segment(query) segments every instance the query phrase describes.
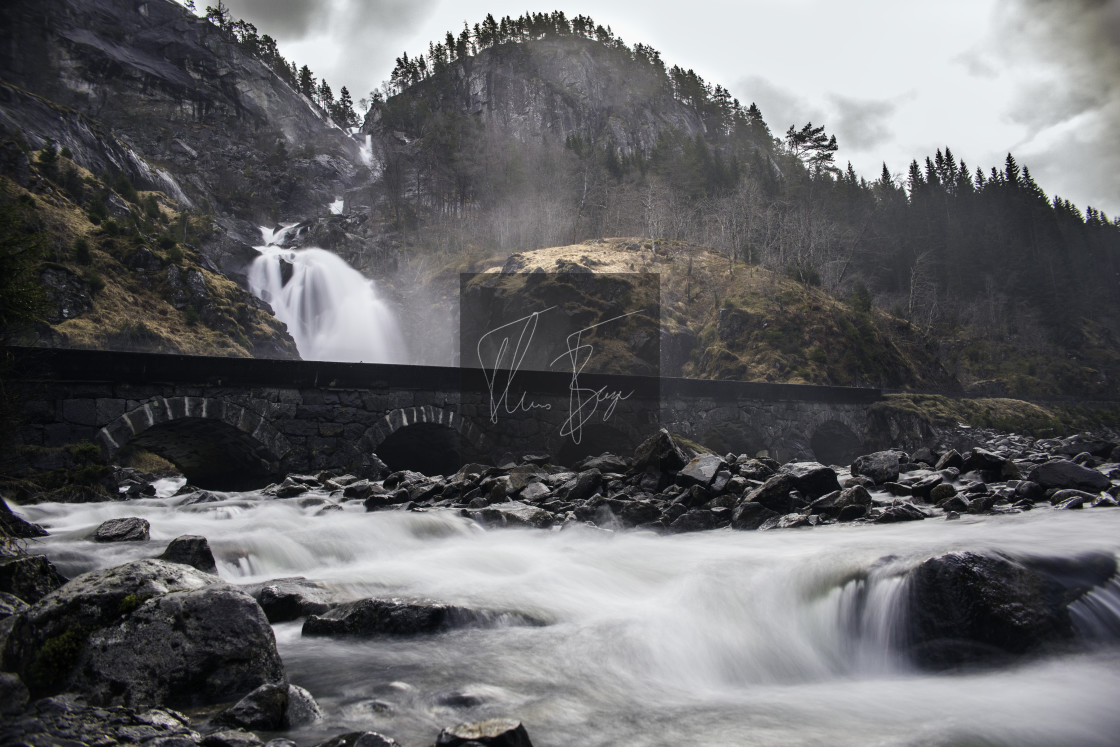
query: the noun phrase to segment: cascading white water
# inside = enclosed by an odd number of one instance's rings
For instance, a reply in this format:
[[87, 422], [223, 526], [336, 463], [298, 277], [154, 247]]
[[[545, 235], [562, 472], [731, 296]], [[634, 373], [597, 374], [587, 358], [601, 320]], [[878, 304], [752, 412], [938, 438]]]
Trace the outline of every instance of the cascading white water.
[[374, 283], [331, 252], [319, 248], [287, 249], [277, 245], [291, 226], [277, 230], [261, 228], [264, 245], [257, 247], [260, 254], [250, 266], [248, 275], [251, 292], [271, 306], [276, 317], [286, 324], [303, 360], [315, 360], [376, 363], [403, 363], [407, 361], [406, 347], [394, 314], [389, 306], [377, 293]]
[[[718, 531], [672, 536], [571, 527], [563, 531], [485, 530], [453, 512], [365, 512], [358, 501], [324, 512], [325, 496], [275, 501], [255, 493], [229, 493], [221, 502], [179, 506], [182, 496], [79, 505], [47, 504], [23, 507], [18, 512], [53, 531], [41, 547], [67, 575], [156, 555], [173, 536], [198, 533], [210, 539], [223, 579], [239, 584], [300, 575], [318, 582], [339, 600], [370, 596], [432, 599], [485, 609], [521, 611], [548, 624], [462, 630], [432, 636], [358, 639], [302, 638], [299, 622], [275, 625], [279, 648], [291, 681], [309, 689], [324, 707], [326, 720], [290, 736], [307, 745], [344, 731], [375, 729], [405, 744], [430, 744], [440, 727], [498, 715], [523, 719], [535, 745], [917, 745], [980, 744], [991, 745], [1112, 744], [1120, 725], [1114, 694], [1120, 686], [1120, 651], [1103, 641], [1089, 652], [1050, 655], [1014, 667], [933, 675], [912, 669], [897, 648], [906, 571], [931, 555], [963, 549], [1062, 555], [1120, 551], [1120, 510], [1100, 509], [874, 526], [764, 532]], [[1120, 621], [1120, 595], [1113, 581], [1071, 607], [1078, 628], [1093, 638]], [[132, 514], [151, 521], [151, 543], [95, 544], [85, 538], [100, 521]]]

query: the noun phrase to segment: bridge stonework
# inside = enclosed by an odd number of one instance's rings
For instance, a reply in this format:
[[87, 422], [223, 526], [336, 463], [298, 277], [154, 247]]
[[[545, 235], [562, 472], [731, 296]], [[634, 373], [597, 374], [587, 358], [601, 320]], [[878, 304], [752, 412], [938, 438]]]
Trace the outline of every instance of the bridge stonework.
[[[17, 363], [8, 388], [22, 401], [25, 416], [17, 434], [24, 445], [53, 447], [89, 440], [97, 443], [110, 460], [131, 444], [172, 460], [195, 484], [216, 486], [267, 480], [284, 473], [343, 468], [360, 472], [372, 466], [374, 452], [395, 468], [407, 452], [425, 449], [456, 458], [492, 461], [507, 452], [516, 452], [543, 431], [551, 453], [565, 455], [565, 442], [557, 427], [567, 408], [566, 393], [558, 393], [540, 418], [516, 422], [489, 419], [488, 393], [463, 387], [462, 371], [448, 368], [216, 358], [93, 351], [14, 349]], [[718, 451], [763, 452], [781, 459], [800, 457], [836, 461], [856, 455], [866, 434], [866, 408], [879, 397], [878, 391], [668, 379], [661, 381], [659, 400], [632, 400], [629, 415], [601, 425], [633, 445], [661, 425]], [[598, 442], [589, 437], [584, 449], [594, 451]]]

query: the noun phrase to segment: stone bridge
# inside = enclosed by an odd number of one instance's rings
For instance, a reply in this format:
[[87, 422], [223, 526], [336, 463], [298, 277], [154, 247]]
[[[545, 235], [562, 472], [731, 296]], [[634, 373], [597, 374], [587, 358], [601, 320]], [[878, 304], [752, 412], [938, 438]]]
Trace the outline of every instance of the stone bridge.
[[517, 384], [540, 392], [532, 417], [516, 419], [493, 411], [494, 391], [479, 372], [455, 368], [227, 358], [11, 347], [14, 362], [6, 387], [22, 403], [23, 415], [16, 435], [26, 445], [56, 447], [88, 440], [99, 445], [105, 458], [114, 459], [123, 449], [141, 448], [169, 459], [199, 486], [227, 487], [262, 484], [282, 473], [338, 468], [362, 471], [375, 453], [391, 467], [447, 474], [467, 459], [492, 462], [508, 454], [546, 450], [557, 463], [570, 464], [588, 454], [630, 449], [660, 426], [721, 452], [768, 453], [778, 459], [811, 458], [837, 464], [853, 458], [865, 446], [868, 406], [880, 398], [879, 390], [664, 378], [602, 377], [594, 384], [634, 393], [609, 420], [588, 421], [577, 444], [570, 434], [561, 436], [565, 417], [570, 415], [569, 377], [557, 373], [523, 372]]

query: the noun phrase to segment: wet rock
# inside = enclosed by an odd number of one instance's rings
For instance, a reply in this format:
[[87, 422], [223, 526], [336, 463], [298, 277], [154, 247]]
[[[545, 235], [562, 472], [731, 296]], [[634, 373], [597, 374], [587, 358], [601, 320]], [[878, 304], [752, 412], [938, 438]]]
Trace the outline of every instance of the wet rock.
[[597, 491], [602, 483], [602, 475], [598, 469], [590, 469], [579, 473], [574, 479], [564, 484], [560, 490], [561, 496], [566, 500], [575, 502], [587, 500]]
[[851, 474], [856, 475], [862, 475], [868, 477], [876, 484], [897, 481], [900, 473], [900, 461], [898, 452], [892, 451], [882, 451], [858, 457], [851, 466]]
[[677, 476], [678, 483], [684, 486], [699, 485], [705, 487], [711, 485], [717, 473], [727, 466], [722, 458], [713, 454], [701, 454], [689, 461], [679, 472]]
[[1034, 503], [1044, 500], [1046, 495], [1046, 489], [1038, 483], [1028, 480], [1023, 480], [1016, 485], [1014, 491], [1015, 498], [1021, 501], [1025, 500]]
[[920, 509], [908, 504], [900, 504], [885, 508], [880, 516], [874, 519], [874, 523], [880, 524], [919, 520], [925, 519], [926, 515]]
[[770, 478], [762, 485], [751, 491], [744, 497], [744, 501], [757, 503], [764, 506], [770, 510], [780, 514], [788, 513], [797, 507], [791, 495], [796, 485], [796, 481], [792, 474], [785, 473], [779, 473]]
[[1053, 449], [1053, 453], [1072, 456], [1085, 452], [1097, 457], [1108, 458], [1110, 454], [1117, 445], [1110, 441], [1087, 434], [1079, 434], [1062, 440], [1059, 446]]
[[477, 521], [485, 526], [496, 527], [520, 527], [547, 528], [555, 524], [555, 516], [546, 510], [517, 501], [507, 501], [507, 502], [492, 504], [487, 508], [471, 513], [472, 517]]
[[588, 458], [583, 460], [575, 465], [578, 470], [583, 471], [591, 469], [597, 469], [602, 473], [615, 473], [622, 474], [628, 472], [634, 463], [634, 459], [615, 455], [608, 452], [602, 455]]
[[1086, 504], [1091, 504], [1096, 497], [1096, 495], [1076, 490], [1067, 489], [1056, 491], [1050, 498], [1051, 503], [1055, 508], [1064, 510], [1077, 509], [1082, 509]]
[[1003, 556], [965, 552], [946, 554], [926, 561], [911, 572], [908, 580], [907, 607], [910, 623], [908, 646], [910, 657], [921, 667], [933, 669], [1001, 660], [1035, 650], [1046, 644], [1069, 639], [1073, 631], [1067, 610], [1059, 603], [1061, 587], [1021, 564]]
[[184, 564], [206, 573], [217, 574], [216, 561], [206, 538], [198, 535], [183, 535], [171, 541], [163, 553], [157, 558], [168, 562]]
[[222, 725], [257, 730], [275, 731], [284, 728], [289, 699], [287, 686], [282, 684], [265, 684], [253, 690], [232, 706], [214, 717], [214, 723]]
[[288, 704], [285, 714], [284, 727], [291, 729], [298, 728], [322, 720], [323, 714], [318, 704], [307, 690], [295, 685], [288, 685]]
[[656, 472], [677, 472], [688, 463], [689, 458], [685, 451], [680, 447], [667, 430], [662, 428], [636, 448], [633, 462], [632, 471], [637, 472], [647, 471]]
[[1092, 491], [1099, 491], [1108, 489], [1111, 484], [1110, 480], [1098, 471], [1081, 466], [1070, 461], [1058, 459], [1041, 464], [1031, 470], [1027, 479], [1040, 485], [1045, 489], [1055, 488], [1064, 489], [1076, 489]]
[[251, 597], [192, 567], [152, 559], [84, 574], [43, 598], [16, 621], [5, 649], [5, 663], [19, 673], [34, 694], [49, 694], [63, 690], [82, 693], [92, 704], [142, 704], [197, 705], [234, 699], [262, 684], [283, 680], [284, 674], [272, 632], [261, 609]]
[[[185, 716], [172, 710], [156, 708], [143, 711], [125, 707], [101, 707], [89, 705], [71, 694], [39, 700], [18, 714], [0, 724], [0, 739], [5, 744], [14, 744], [50, 746], [138, 744], [166, 747], [185, 747], [202, 744], [202, 739]], [[6, 700], [0, 694], [0, 705]]]
[[449, 628], [468, 625], [478, 619], [471, 610], [433, 602], [409, 602], [393, 599], [364, 599], [339, 605], [320, 615], [312, 615], [305, 622], [302, 629], [303, 636], [332, 635], [362, 636], [391, 635], [404, 636], [436, 633]]
[[696, 509], [687, 512], [681, 515], [672, 521], [668, 527], [670, 531], [679, 533], [697, 531], [702, 531], [710, 529], [715, 526], [716, 522], [712, 512], [707, 510]]
[[205, 736], [202, 741], [202, 747], [256, 747], [263, 746], [264, 742], [253, 733], [237, 729], [229, 729], [214, 732]]
[[13, 716], [20, 713], [25, 708], [29, 701], [29, 693], [26, 687], [18, 675], [8, 672], [0, 672], [0, 716]]
[[870, 493], [862, 486], [857, 485], [840, 491], [834, 491], [818, 499], [809, 505], [809, 510], [813, 513], [836, 518], [846, 508], [853, 506], [861, 506], [865, 509], [873, 504]]
[[848, 522], [863, 518], [869, 513], [869, 506], [861, 505], [850, 505], [843, 508], [836, 517], [836, 520], [840, 522]]
[[997, 454], [982, 448], [977, 447], [966, 453], [964, 460], [963, 472], [978, 471], [990, 474], [994, 477], [1000, 476], [1005, 467], [1006, 460]]
[[951, 498], [957, 495], [957, 489], [952, 485], [945, 483], [940, 483], [932, 488], [929, 492], [929, 502], [938, 505]]
[[0, 557], [0, 592], [6, 592], [30, 604], [34, 604], [51, 592], [63, 586], [67, 581], [46, 557], [35, 555]]
[[955, 449], [951, 449], [942, 455], [935, 465], [935, 470], [939, 471], [947, 469], [954, 469], [961, 470], [964, 466], [964, 459]]
[[147, 520], [137, 517], [124, 517], [126, 518], [111, 519], [104, 522], [97, 527], [93, 534], [92, 539], [97, 542], [149, 541], [150, 524]]
[[532, 482], [521, 490], [519, 497], [522, 501], [535, 502], [545, 500], [550, 496], [551, 492], [547, 485], [543, 482]]
[[474, 745], [483, 745], [487, 747], [532, 747], [529, 735], [521, 723], [511, 719], [490, 719], [485, 721], [461, 724], [442, 730], [436, 740], [436, 747], [474, 747]]
[[836, 473], [830, 468], [816, 462], [794, 462], [783, 465], [778, 473], [790, 475], [794, 480], [794, 486], [810, 499], [815, 499], [840, 488]]
[[638, 500], [628, 503], [619, 513], [619, 517], [623, 524], [632, 527], [657, 521], [661, 515], [661, 508], [649, 500]]
[[744, 502], [734, 509], [731, 519], [731, 526], [738, 530], [756, 530], [769, 519], [779, 516], [777, 512], [770, 510], [760, 503], [750, 502]]
[[47, 536], [47, 531], [37, 524], [29, 522], [14, 514], [4, 500], [0, 497], [0, 533], [4, 533], [9, 537], [17, 539], [26, 539]]
[[260, 605], [270, 623], [286, 622], [310, 615], [323, 613], [330, 609], [326, 594], [319, 585], [300, 577], [295, 578], [277, 579], [262, 584], [249, 586], [244, 588]]
[[[28, 610], [31, 607], [25, 601], [14, 595], [6, 592], [0, 592], [0, 619], [20, 614]], [[1, 652], [3, 647], [0, 647]]]
[[920, 447], [913, 452], [910, 456], [912, 462], [920, 463], [932, 468], [938, 463], [938, 457], [932, 450], [927, 447]]
[[324, 742], [319, 743], [316, 747], [400, 747], [398, 742], [375, 732], [352, 732], [336, 736]]
[[932, 499], [932, 493], [935, 488], [943, 483], [943, 478], [938, 472], [932, 474], [928, 474], [910, 485], [911, 493], [917, 499], [928, 502], [934, 502]]

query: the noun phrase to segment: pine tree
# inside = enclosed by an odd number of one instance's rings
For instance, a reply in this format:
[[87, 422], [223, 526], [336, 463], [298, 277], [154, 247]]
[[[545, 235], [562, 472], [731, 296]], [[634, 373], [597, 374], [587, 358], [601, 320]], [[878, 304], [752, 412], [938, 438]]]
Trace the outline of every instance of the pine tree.
[[298, 88], [301, 93], [310, 99], [314, 100], [316, 92], [315, 80], [308, 66], [304, 65], [299, 71], [298, 76]]
[[340, 95], [336, 105], [333, 117], [337, 124], [343, 127], [355, 127], [358, 123], [358, 117], [353, 108], [353, 102], [347, 87], [343, 86], [340, 91]]

